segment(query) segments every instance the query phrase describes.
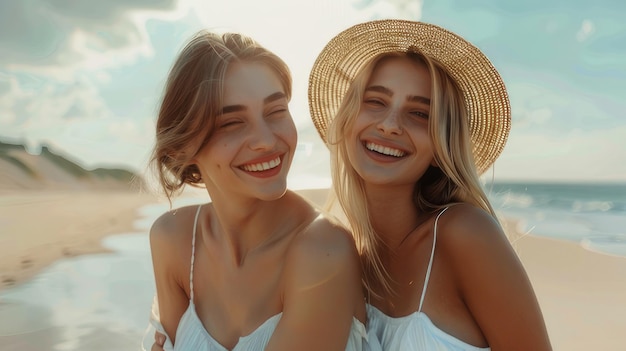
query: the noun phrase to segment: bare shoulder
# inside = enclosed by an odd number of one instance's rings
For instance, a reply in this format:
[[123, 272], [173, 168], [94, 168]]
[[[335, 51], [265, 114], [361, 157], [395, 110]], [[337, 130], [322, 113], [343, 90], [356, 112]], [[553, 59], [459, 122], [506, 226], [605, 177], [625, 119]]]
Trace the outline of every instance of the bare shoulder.
[[340, 257], [345, 255], [349, 256], [356, 253], [353, 237], [349, 231], [335, 220], [325, 214], [320, 212], [299, 194], [292, 192], [288, 194], [291, 198], [295, 207], [300, 207], [302, 216], [309, 216], [317, 214], [317, 216], [309, 223], [296, 235], [290, 248], [290, 251], [298, 255], [313, 255], [331, 253], [336, 256]]
[[153, 250], [161, 248], [169, 250], [179, 247], [188, 247], [191, 240], [193, 224], [198, 205], [188, 206], [168, 211], [159, 216], [152, 225], [150, 231], [150, 242]]
[[[361, 321], [365, 321], [365, 308], [361, 283], [361, 269], [360, 260], [351, 234], [344, 228], [330, 221], [322, 216], [318, 216], [307, 228], [293, 239], [285, 260], [285, 311], [292, 316], [294, 311], [300, 311], [299, 315], [305, 320], [313, 321], [311, 316], [316, 315], [321, 316], [319, 322], [315, 322], [316, 328], [325, 323], [330, 327], [329, 320], [333, 316], [339, 321], [345, 321], [350, 324], [351, 316], [357, 316]], [[315, 305], [316, 312], [309, 311]], [[324, 335], [331, 332], [325, 330]]]
[[450, 207], [440, 218], [437, 240], [437, 249], [452, 271], [450, 273], [454, 275], [464, 291], [472, 291], [477, 288], [487, 286], [494, 283], [501, 284], [524, 280], [526, 276], [522, 264], [499, 223], [491, 214], [479, 208], [464, 203]]
[[343, 227], [331, 221], [321, 214], [300, 233], [295, 238], [290, 248], [289, 259], [307, 260], [318, 261], [321, 259], [328, 262], [339, 262], [347, 260], [351, 260], [358, 257], [353, 238], [351, 234]]
[[481, 255], [492, 250], [496, 250], [510, 246], [507, 238], [499, 222], [491, 214], [480, 208], [467, 204], [458, 204], [449, 208], [441, 216], [438, 223], [438, 229], [437, 245], [455, 255], [463, 255], [468, 254]]
[[359, 257], [354, 242], [350, 233], [342, 227], [333, 223], [326, 218], [320, 215], [300, 233], [293, 239], [286, 257], [285, 265], [288, 285], [295, 287], [333, 285], [333, 289], [343, 289], [345, 293], [358, 293], [353, 288], [359, 289], [361, 272]]

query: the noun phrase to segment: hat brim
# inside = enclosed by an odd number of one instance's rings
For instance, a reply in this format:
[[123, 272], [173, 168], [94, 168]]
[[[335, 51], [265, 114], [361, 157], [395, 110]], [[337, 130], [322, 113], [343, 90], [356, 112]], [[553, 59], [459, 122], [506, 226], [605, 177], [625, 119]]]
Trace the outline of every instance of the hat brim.
[[461, 37], [443, 28], [427, 23], [402, 20], [378, 20], [363, 23], [350, 27], [333, 38], [320, 53], [313, 66], [309, 79], [308, 95], [311, 118], [321, 137], [326, 142], [327, 129], [338, 110], [344, 96], [359, 71], [372, 59], [383, 53], [416, 51], [438, 62], [456, 82], [460, 89], [469, 112], [470, 132], [477, 173], [482, 174], [493, 164], [504, 148], [510, 130], [511, 118], [509, 98], [502, 78], [486, 56], [476, 47]]

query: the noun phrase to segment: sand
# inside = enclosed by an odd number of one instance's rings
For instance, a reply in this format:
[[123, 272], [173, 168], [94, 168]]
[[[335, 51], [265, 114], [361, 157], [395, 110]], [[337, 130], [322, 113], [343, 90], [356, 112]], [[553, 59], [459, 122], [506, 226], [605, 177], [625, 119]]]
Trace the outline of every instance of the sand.
[[527, 236], [516, 242], [516, 249], [528, 273], [540, 303], [554, 350], [572, 351], [577, 350], [626, 350], [626, 258], [612, 256], [596, 253], [586, 250], [576, 243], [541, 237]]
[[[527, 235], [520, 238], [516, 233], [515, 247], [528, 272], [542, 308], [554, 350], [563, 351], [590, 350], [623, 350], [626, 342], [626, 259], [587, 251], [575, 243]], [[0, 289], [14, 286], [25, 281], [54, 261], [65, 257], [100, 252], [104, 250], [99, 243], [104, 236], [114, 233], [132, 232], [137, 207], [158, 201], [154, 196], [124, 192], [20, 192], [9, 194], [0, 194], [0, 275], [2, 282]], [[300, 191], [314, 202], [323, 204], [327, 190], [320, 189]], [[17, 345], [16, 338], [12, 338], [12, 346]], [[23, 341], [28, 340], [28, 334], [24, 334]]]
[[157, 201], [155, 196], [127, 191], [22, 191], [0, 194], [0, 290], [22, 283], [53, 262], [61, 258], [107, 251], [100, 245], [100, 240], [107, 235], [133, 231], [133, 222], [137, 217], [137, 210], [140, 206]]

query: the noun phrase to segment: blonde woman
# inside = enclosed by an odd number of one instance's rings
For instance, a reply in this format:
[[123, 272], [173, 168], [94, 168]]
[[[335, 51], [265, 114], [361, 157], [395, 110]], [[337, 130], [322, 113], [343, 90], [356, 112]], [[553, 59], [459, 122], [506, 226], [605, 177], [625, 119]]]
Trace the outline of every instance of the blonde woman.
[[310, 76], [309, 99], [312, 118], [320, 134], [331, 150], [333, 185], [340, 204], [347, 217], [364, 264], [364, 280], [367, 288], [369, 328], [379, 337], [384, 350], [428, 351], [443, 350], [543, 351], [551, 349], [543, 318], [529, 279], [503, 231], [479, 181], [479, 175], [492, 165], [504, 147], [510, 127], [510, 110], [508, 96], [501, 78], [489, 61], [478, 49], [462, 38], [442, 28], [425, 23], [397, 20], [383, 20], [359, 24], [344, 31], [331, 40], [318, 57]]
[[158, 300], [152, 322], [165, 339], [161, 345], [153, 345], [153, 349], [203, 351], [244, 350], [363, 350], [368, 346], [364, 323], [366, 311], [360, 281], [361, 273], [358, 255], [349, 233], [329, 221], [304, 199], [286, 188], [286, 178], [296, 147], [297, 134], [288, 106], [291, 95], [291, 78], [288, 68], [281, 59], [249, 38], [238, 34], [219, 35], [203, 31], [195, 35], [182, 50], [170, 71], [158, 117], [153, 162], [163, 188], [169, 199], [186, 185], [205, 187], [212, 201], [202, 205], [178, 208], [162, 215], [151, 227], [150, 238]]

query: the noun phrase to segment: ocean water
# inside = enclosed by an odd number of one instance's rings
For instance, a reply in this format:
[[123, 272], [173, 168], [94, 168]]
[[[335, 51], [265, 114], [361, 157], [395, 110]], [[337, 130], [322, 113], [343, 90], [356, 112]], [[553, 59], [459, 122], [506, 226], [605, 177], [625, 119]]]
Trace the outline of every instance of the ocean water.
[[523, 231], [538, 236], [543, 236], [576, 242], [587, 249], [601, 253], [626, 257], [626, 184], [544, 183], [509, 183], [499, 182], [485, 185], [486, 190], [495, 209], [502, 215], [519, 220]]

